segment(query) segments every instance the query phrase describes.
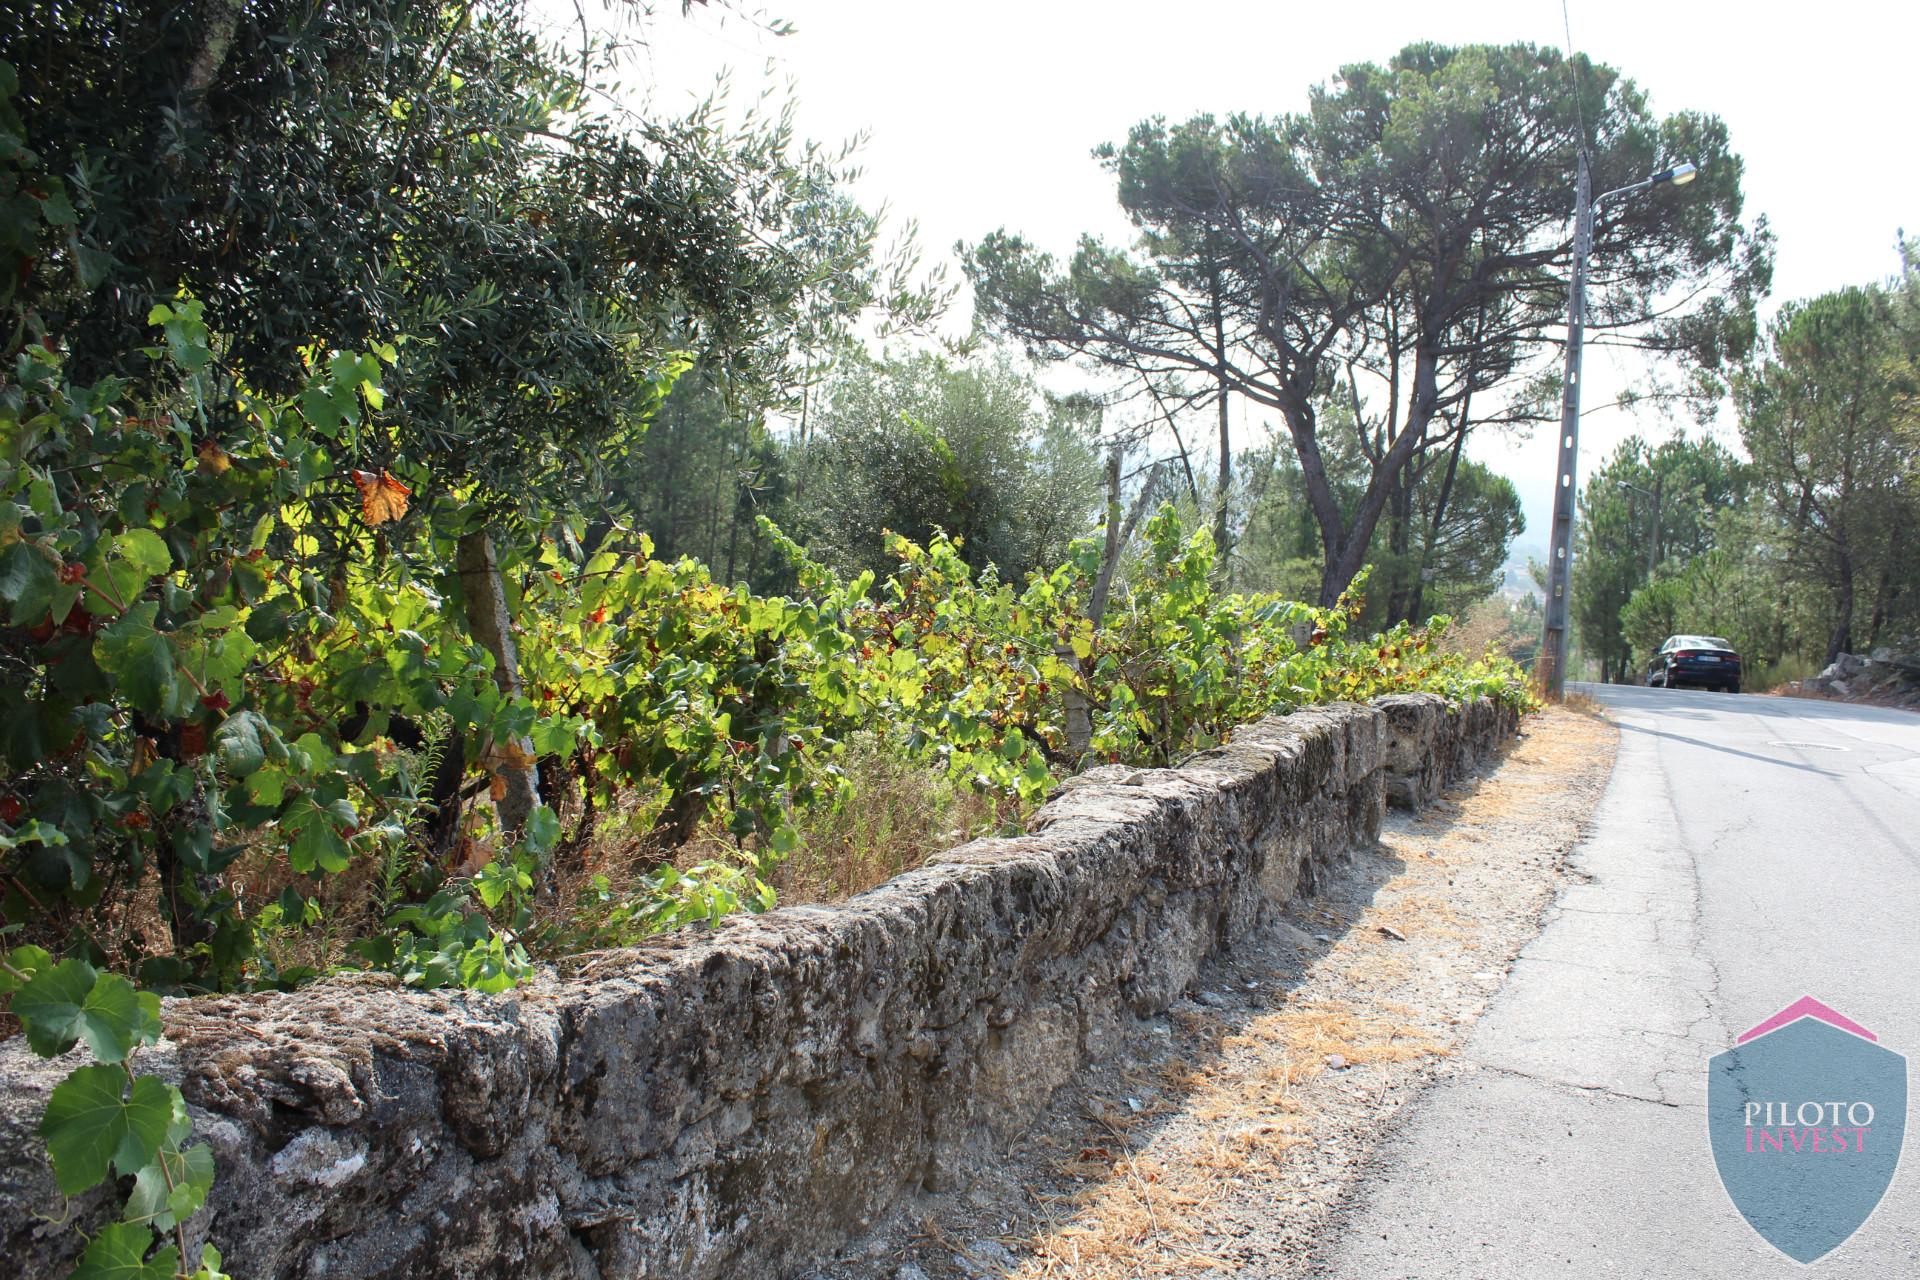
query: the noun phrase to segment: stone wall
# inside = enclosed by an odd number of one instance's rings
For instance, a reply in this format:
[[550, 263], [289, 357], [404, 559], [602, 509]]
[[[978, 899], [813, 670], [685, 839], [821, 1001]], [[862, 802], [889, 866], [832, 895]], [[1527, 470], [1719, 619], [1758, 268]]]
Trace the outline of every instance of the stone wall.
[[1429, 694], [1405, 694], [1380, 697], [1371, 703], [1386, 717], [1385, 784], [1388, 803], [1417, 812], [1433, 802], [1447, 785], [1459, 779], [1485, 757], [1491, 745], [1512, 734], [1515, 724], [1513, 713], [1488, 698], [1453, 704]]
[[[1096, 769], [1069, 782], [1019, 837], [974, 841], [841, 906], [798, 906], [569, 961], [505, 996], [414, 992], [377, 979], [331, 980], [297, 992], [168, 1002], [168, 1040], [141, 1064], [181, 1084], [220, 1169], [210, 1211], [199, 1219], [240, 1277], [770, 1277], [788, 1274], [866, 1230], [912, 1192], [950, 1187], [1044, 1107], [1055, 1088], [1115, 1044], [1127, 1021], [1160, 1012], [1187, 987], [1208, 955], [1259, 924], [1351, 848], [1376, 837], [1388, 794], [1420, 804], [1515, 730], [1515, 716], [1486, 702], [1457, 707], [1419, 696], [1309, 709], [1244, 727], [1230, 742], [1170, 770]], [[25, 1278], [63, 1276], [75, 1236], [40, 1219], [63, 1212], [32, 1129], [65, 1065], [37, 1063], [17, 1042], [0, 1046], [0, 1271]], [[99, 1194], [71, 1207], [82, 1225], [108, 1208]]]

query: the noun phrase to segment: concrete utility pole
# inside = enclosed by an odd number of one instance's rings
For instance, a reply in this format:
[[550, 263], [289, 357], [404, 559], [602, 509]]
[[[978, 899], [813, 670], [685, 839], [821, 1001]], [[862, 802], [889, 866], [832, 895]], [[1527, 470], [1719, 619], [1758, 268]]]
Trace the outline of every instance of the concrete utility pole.
[[1555, 702], [1564, 696], [1572, 535], [1577, 495], [1577, 446], [1580, 404], [1580, 383], [1586, 310], [1585, 289], [1588, 259], [1591, 252], [1594, 212], [1605, 199], [1669, 182], [1682, 186], [1694, 178], [1698, 168], [1693, 163], [1682, 163], [1636, 183], [1590, 198], [1590, 160], [1584, 148], [1579, 154], [1576, 181], [1575, 226], [1563, 395], [1562, 428], [1558, 452], [1543, 640], [1537, 672], [1544, 693]]
[[1577, 441], [1585, 313], [1585, 281], [1592, 223], [1589, 156], [1584, 148], [1579, 152], [1576, 185], [1575, 225], [1563, 388], [1562, 427], [1557, 460], [1540, 677], [1546, 696], [1558, 702], [1564, 694], [1572, 536], [1576, 497]]

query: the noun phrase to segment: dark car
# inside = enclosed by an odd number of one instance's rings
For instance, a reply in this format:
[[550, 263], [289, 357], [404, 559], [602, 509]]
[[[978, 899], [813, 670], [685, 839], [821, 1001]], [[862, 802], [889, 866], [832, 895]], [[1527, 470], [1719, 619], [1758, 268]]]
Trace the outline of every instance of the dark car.
[[1673, 689], [1691, 687], [1739, 693], [1741, 683], [1741, 658], [1723, 638], [1697, 635], [1675, 635], [1667, 639], [1648, 666], [1645, 681], [1648, 686]]

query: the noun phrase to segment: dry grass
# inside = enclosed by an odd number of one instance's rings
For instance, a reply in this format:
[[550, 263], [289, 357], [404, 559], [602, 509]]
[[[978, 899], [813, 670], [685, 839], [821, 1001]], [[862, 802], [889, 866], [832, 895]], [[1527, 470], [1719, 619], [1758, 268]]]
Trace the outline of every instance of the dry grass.
[[782, 903], [836, 902], [876, 886], [969, 839], [1002, 828], [1020, 817], [1018, 805], [957, 785], [936, 768], [904, 759], [870, 738], [850, 741], [842, 766], [850, 785], [850, 794], [836, 806], [794, 815], [802, 844], [776, 867], [771, 880]]
[[1483, 655], [1489, 648], [1497, 648], [1504, 652], [1513, 638], [1513, 619], [1507, 601], [1497, 594], [1481, 599], [1460, 615], [1442, 637], [1440, 645], [1442, 651], [1476, 659]]
[[[1453, 1053], [1472, 1022], [1456, 1006], [1433, 1004], [1422, 969], [1439, 957], [1461, 981], [1477, 969], [1502, 965], [1514, 941], [1461, 906], [1467, 884], [1507, 883], [1511, 853], [1496, 853], [1516, 826], [1532, 827], [1542, 806], [1554, 804], [1565, 778], [1589, 772], [1610, 750], [1610, 728], [1552, 709], [1536, 720], [1510, 766], [1389, 835], [1385, 844], [1404, 866], [1367, 902], [1316, 902], [1300, 914], [1301, 923], [1336, 934], [1335, 944], [1285, 1004], [1232, 1023], [1211, 1008], [1174, 1012], [1177, 1053], [1147, 1078], [1125, 1078], [1125, 1097], [1093, 1100], [1080, 1144], [1052, 1163], [1052, 1184], [1028, 1185], [1035, 1218], [1013, 1243], [1024, 1256], [1017, 1280], [1230, 1275], [1271, 1266], [1272, 1257], [1220, 1230], [1252, 1201], [1301, 1222], [1327, 1209], [1301, 1171], [1314, 1168], [1321, 1183], [1344, 1168], [1338, 1145], [1328, 1149], [1329, 1127], [1352, 1123], [1357, 1098], [1413, 1081], [1426, 1066]], [[1543, 876], [1525, 890], [1543, 903], [1551, 883]]]
[[[837, 902], [875, 886], [974, 836], [1003, 828], [1020, 817], [1019, 806], [955, 784], [936, 768], [906, 760], [873, 737], [851, 740], [840, 762], [848, 790], [839, 802], [792, 814], [802, 844], [772, 870], [771, 880], [781, 903]], [[549, 936], [570, 948], [592, 924], [577, 917], [583, 900], [616, 902], [650, 896], [649, 876], [667, 864], [685, 871], [700, 863], [747, 864], [754, 848], [727, 831], [724, 814], [710, 813], [685, 845], [663, 848], [655, 827], [665, 796], [631, 788], [613, 810], [599, 813], [585, 842], [555, 859], [534, 905], [534, 937]], [[288, 887], [319, 901], [321, 918], [313, 927], [271, 931], [261, 939], [274, 966], [324, 968], [345, 959], [347, 942], [376, 931], [384, 914], [411, 897], [406, 882], [420, 867], [417, 858], [399, 867], [362, 857], [339, 874], [313, 877], [293, 873], [283, 850], [263, 846], [244, 852], [226, 874], [225, 881], [251, 912], [273, 901]], [[439, 872], [450, 877], [471, 876], [495, 856], [501, 844], [494, 836], [490, 802], [483, 791], [467, 805], [461, 838]], [[150, 887], [138, 900], [150, 932], [164, 943], [167, 931]], [[565, 821], [574, 821], [581, 798], [570, 794], [559, 798]]]
[[[1032, 1256], [1014, 1275], [1021, 1280], [1068, 1276], [1081, 1280], [1233, 1271], [1237, 1264], [1197, 1246], [1205, 1235], [1206, 1209], [1225, 1193], [1229, 1182], [1275, 1169], [1291, 1149], [1315, 1141], [1315, 1117], [1298, 1090], [1343, 1062], [1347, 1066], [1434, 1058], [1450, 1052], [1450, 1047], [1396, 1016], [1392, 1005], [1367, 1013], [1342, 1000], [1314, 998], [1251, 1019], [1228, 1035], [1206, 1013], [1175, 1014], [1192, 1052], [1163, 1066], [1156, 1079], [1136, 1082], [1149, 1102], [1137, 1108], [1096, 1098], [1089, 1115], [1112, 1140], [1083, 1148], [1053, 1165], [1055, 1175], [1092, 1184], [1070, 1195], [1035, 1195], [1052, 1221], [1027, 1247]], [[1157, 1159], [1150, 1144], [1137, 1147], [1129, 1132], [1177, 1109], [1206, 1126], [1203, 1141], [1177, 1161]]]
[[1567, 691], [1561, 705], [1567, 710], [1605, 720], [1608, 714], [1604, 703], [1590, 695], [1580, 691]]

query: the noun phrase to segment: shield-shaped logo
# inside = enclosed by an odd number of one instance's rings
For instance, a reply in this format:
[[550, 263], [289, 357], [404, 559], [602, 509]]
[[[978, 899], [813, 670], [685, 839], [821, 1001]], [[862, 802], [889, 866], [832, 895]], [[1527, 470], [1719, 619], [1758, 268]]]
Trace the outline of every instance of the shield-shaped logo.
[[1735, 1047], [1711, 1059], [1708, 1095], [1708, 1127], [1713, 1155], [1726, 1192], [1749, 1224], [1774, 1247], [1801, 1263], [1811, 1263], [1845, 1242], [1866, 1222], [1893, 1180], [1904, 1140], [1907, 1109], [1907, 1059], [1877, 1042], [1873, 1033], [1807, 996], [1738, 1037]]

